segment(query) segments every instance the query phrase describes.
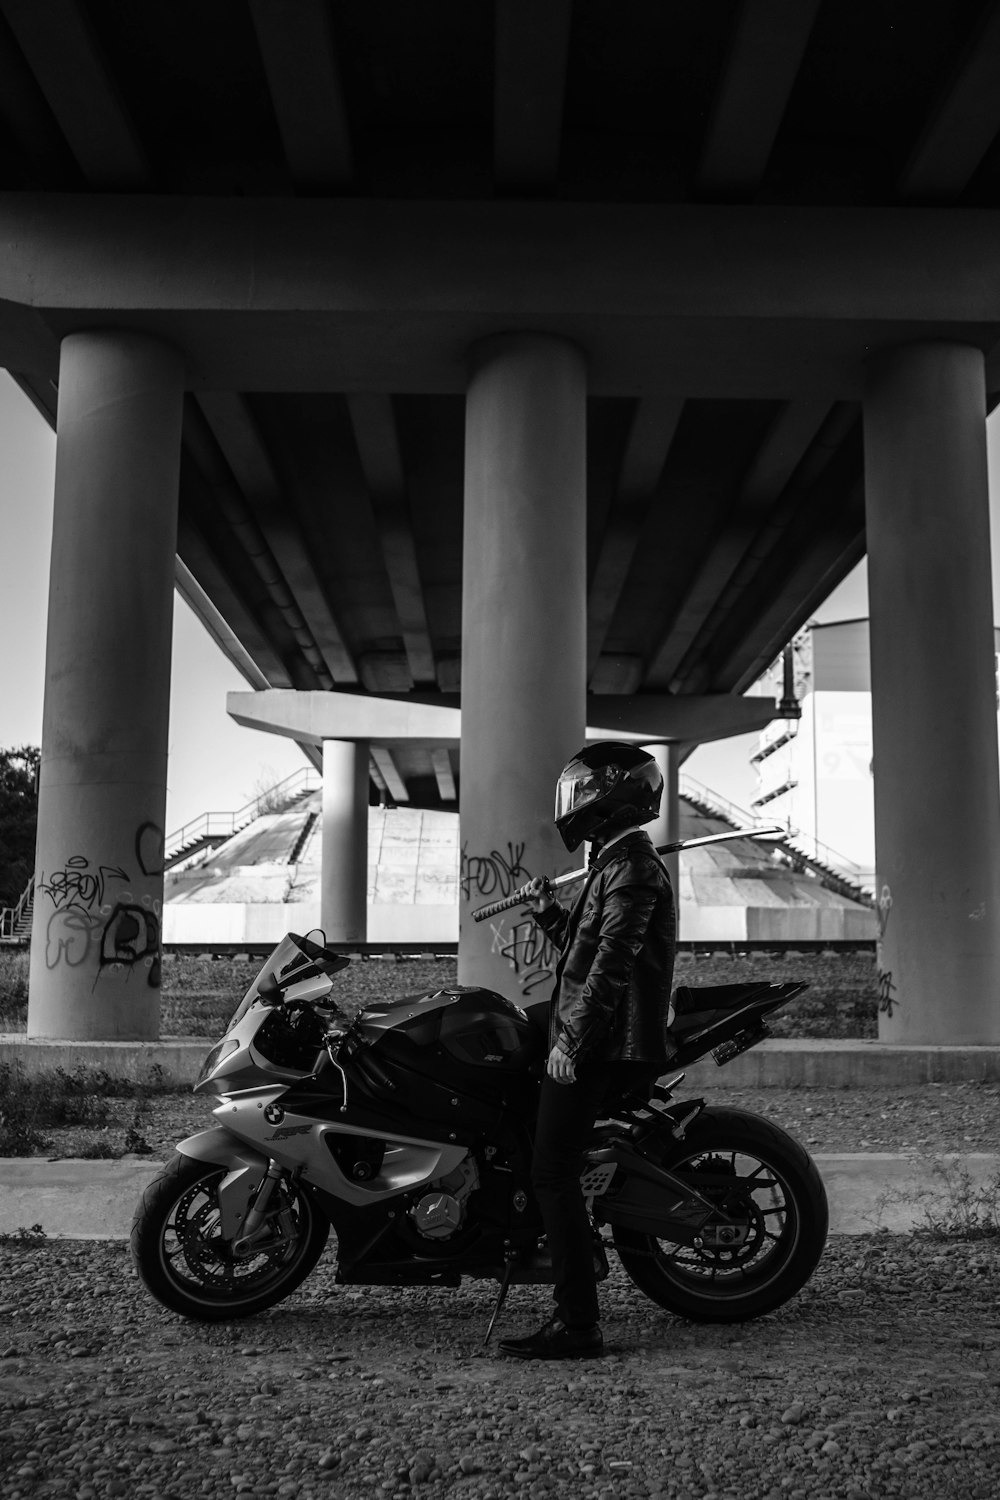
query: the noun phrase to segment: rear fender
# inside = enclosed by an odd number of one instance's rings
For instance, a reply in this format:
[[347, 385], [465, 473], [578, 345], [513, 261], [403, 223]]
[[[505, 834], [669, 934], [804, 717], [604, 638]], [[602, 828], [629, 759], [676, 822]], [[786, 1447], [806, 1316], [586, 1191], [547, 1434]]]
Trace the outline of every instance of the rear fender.
[[180, 1142], [176, 1147], [177, 1152], [193, 1159], [228, 1168], [227, 1174], [220, 1183], [217, 1190], [223, 1237], [227, 1240], [236, 1239], [240, 1233], [251, 1203], [268, 1170], [269, 1159], [238, 1140], [219, 1126], [198, 1133]]

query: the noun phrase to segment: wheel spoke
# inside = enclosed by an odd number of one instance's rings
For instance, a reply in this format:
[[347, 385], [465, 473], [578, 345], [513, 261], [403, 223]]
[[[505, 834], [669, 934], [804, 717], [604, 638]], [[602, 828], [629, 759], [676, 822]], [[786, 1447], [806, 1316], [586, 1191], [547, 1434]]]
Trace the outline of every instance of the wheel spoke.
[[751, 1191], [755, 1192], [764, 1189], [775, 1188], [779, 1186], [778, 1180], [772, 1175], [768, 1177], [762, 1177], [761, 1174], [769, 1170], [765, 1164], [761, 1164], [753, 1171], [740, 1180], [747, 1184], [753, 1184]]

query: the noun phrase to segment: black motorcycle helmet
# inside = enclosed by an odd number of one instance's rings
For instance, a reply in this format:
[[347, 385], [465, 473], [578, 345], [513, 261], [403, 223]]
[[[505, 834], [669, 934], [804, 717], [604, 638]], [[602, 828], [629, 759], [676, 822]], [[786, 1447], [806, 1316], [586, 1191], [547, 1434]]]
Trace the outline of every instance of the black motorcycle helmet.
[[573, 757], [561, 773], [556, 788], [555, 823], [568, 850], [574, 852], [585, 840], [604, 839], [619, 829], [652, 821], [659, 813], [663, 784], [662, 773], [651, 755], [636, 745], [623, 742], [603, 741], [584, 748]]

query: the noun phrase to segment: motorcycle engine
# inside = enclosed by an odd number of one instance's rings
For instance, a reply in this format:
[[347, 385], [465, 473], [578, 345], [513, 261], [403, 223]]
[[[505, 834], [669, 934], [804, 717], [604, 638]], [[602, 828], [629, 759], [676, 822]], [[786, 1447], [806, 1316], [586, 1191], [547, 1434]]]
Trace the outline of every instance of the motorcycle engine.
[[409, 1212], [410, 1220], [421, 1235], [432, 1240], [449, 1238], [463, 1225], [467, 1198], [479, 1185], [479, 1175], [474, 1159], [469, 1155], [451, 1173], [435, 1181], [427, 1192], [423, 1194]]

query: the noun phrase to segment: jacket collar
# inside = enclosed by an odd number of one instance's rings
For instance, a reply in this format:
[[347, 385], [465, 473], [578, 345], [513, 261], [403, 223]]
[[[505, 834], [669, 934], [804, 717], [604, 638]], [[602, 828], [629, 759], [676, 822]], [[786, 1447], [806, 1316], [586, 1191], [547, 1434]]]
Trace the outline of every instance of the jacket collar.
[[616, 859], [641, 847], [652, 848], [651, 840], [643, 828], [639, 828], [629, 832], [602, 850], [589, 866], [588, 874], [601, 870]]

